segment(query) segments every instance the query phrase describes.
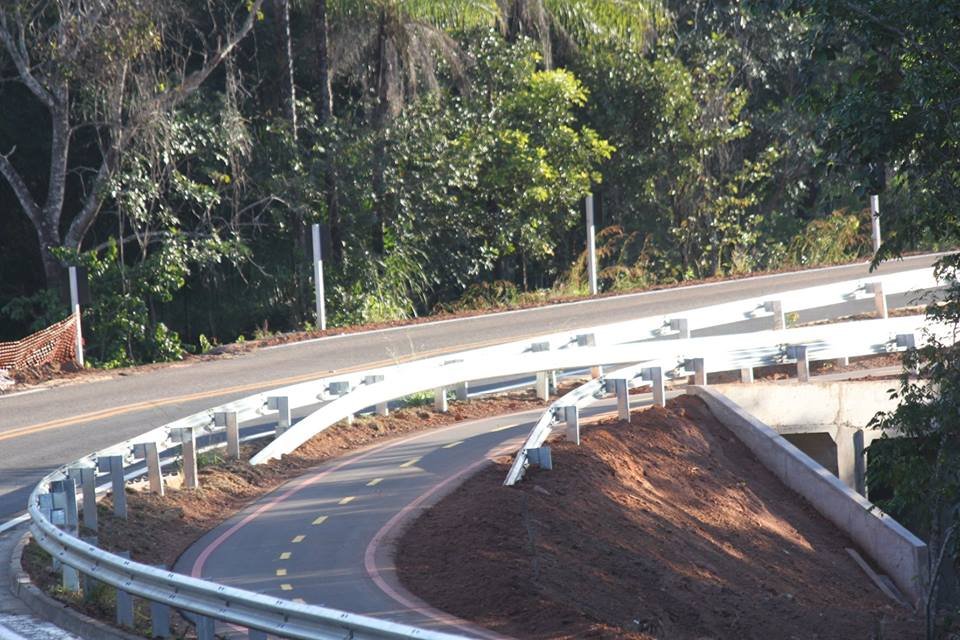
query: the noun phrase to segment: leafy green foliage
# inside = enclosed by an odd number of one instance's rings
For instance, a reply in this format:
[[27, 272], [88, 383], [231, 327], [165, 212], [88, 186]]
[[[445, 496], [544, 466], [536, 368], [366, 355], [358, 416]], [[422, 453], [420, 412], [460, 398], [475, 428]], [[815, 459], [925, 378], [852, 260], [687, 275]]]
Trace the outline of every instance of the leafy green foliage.
[[[956, 343], [960, 329], [960, 254], [941, 259], [938, 268], [938, 278], [948, 287], [944, 302], [930, 305], [927, 314], [933, 326], [946, 331], [930, 332], [924, 345], [907, 353], [904, 359], [905, 370], [898, 389], [890, 394], [901, 402], [895, 410], [877, 415], [870, 426], [897, 434], [896, 438], [884, 440], [884, 446], [869, 450], [868, 480], [888, 488], [892, 495], [880, 501], [880, 506], [908, 525], [927, 541], [930, 551], [930, 576], [926, 606], [928, 637], [941, 637], [941, 625], [950, 623], [949, 617], [943, 618], [945, 605], [957, 613], [955, 602], [951, 605], [941, 600], [940, 593], [955, 593], [960, 560], [960, 409], [960, 343]], [[946, 581], [954, 583], [944, 588]]]

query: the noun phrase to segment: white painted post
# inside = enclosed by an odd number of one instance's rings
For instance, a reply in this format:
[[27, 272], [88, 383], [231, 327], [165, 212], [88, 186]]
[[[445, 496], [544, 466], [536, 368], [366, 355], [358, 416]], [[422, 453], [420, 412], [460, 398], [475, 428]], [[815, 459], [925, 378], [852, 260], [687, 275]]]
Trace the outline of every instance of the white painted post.
[[588, 194], [585, 199], [586, 219], [587, 251], [587, 260], [590, 295], [596, 295], [598, 291], [596, 261], [595, 238], [594, 213], [594, 207], [593, 194]]
[[316, 312], [317, 325], [321, 331], [326, 329], [326, 321], [324, 287], [323, 274], [322, 251], [320, 236], [320, 225], [315, 223], [312, 226], [313, 258]]
[[879, 195], [871, 195], [870, 198], [873, 248], [875, 254], [879, 250], [881, 243], [881, 233], [879, 215], [880, 215], [879, 206]]
[[579, 408], [576, 406], [568, 406], [564, 408], [564, 417], [566, 424], [565, 438], [578, 446], [580, 442]]
[[445, 387], [437, 387], [434, 392], [434, 411], [445, 413], [448, 411], [447, 392]]
[[76, 319], [75, 346], [75, 354], [77, 362], [81, 368], [84, 366], [83, 342], [82, 337], [79, 296], [77, 269], [75, 266], [70, 266], [68, 270], [69, 274], [69, 283], [71, 302], [71, 309]]

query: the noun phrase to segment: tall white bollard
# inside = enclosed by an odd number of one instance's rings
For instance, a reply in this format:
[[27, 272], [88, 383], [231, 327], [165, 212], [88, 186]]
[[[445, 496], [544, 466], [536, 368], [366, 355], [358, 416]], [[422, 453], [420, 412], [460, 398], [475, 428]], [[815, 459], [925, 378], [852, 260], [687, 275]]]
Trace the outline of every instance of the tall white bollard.
[[76, 322], [75, 341], [75, 357], [80, 367], [84, 367], [84, 360], [83, 345], [81, 325], [81, 313], [79, 301], [79, 293], [77, 269], [74, 265], [68, 268], [69, 276], [69, 285], [71, 301], [71, 310], [75, 317]]
[[871, 195], [870, 198], [873, 248], [875, 254], [879, 250], [881, 243], [881, 236], [880, 221], [879, 217], [880, 213], [879, 208], [879, 195]]
[[586, 196], [585, 200], [586, 220], [587, 264], [588, 268], [589, 290], [591, 295], [596, 295], [598, 291], [596, 261], [595, 236], [594, 213], [594, 204], [593, 195], [591, 194]]
[[320, 330], [326, 330], [326, 321], [322, 255], [320, 232], [320, 225], [315, 223], [312, 227], [313, 259], [315, 292], [316, 315], [317, 325]]

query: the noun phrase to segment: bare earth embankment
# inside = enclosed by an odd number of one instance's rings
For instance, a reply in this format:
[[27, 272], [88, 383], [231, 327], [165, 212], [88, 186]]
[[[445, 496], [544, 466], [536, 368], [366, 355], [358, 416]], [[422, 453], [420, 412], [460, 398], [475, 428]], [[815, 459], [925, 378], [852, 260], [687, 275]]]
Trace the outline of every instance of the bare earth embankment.
[[502, 487], [507, 461], [486, 468], [412, 524], [399, 543], [397, 564], [404, 586], [437, 607], [500, 632], [521, 638], [655, 638], [660, 639], [757, 638], [921, 638], [921, 621], [883, 596], [843, 550], [855, 545], [768, 472], [695, 398], [680, 397], [664, 408], [636, 412], [629, 425], [613, 419], [585, 429], [579, 448], [563, 441], [553, 442], [554, 471], [531, 470], [517, 488]]

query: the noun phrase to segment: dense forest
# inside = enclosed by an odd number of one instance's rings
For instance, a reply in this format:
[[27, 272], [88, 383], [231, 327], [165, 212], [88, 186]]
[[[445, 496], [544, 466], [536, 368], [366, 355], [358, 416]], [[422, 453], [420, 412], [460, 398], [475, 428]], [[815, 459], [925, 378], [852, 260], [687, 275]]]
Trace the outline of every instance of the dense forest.
[[684, 280], [842, 261], [870, 255], [868, 195], [881, 193], [886, 254], [952, 242], [954, 217], [939, 216], [957, 198], [957, 6], [933, 2], [742, 2], [619, 0], [233, 0], [209, 3], [190, 0], [4, 0], [0, 22], [0, 339], [15, 339], [66, 315], [58, 290], [68, 263], [88, 266], [94, 301], [85, 314], [88, 357], [103, 367], [177, 358], [184, 352], [271, 331], [312, 327], [310, 223], [325, 225], [326, 306], [333, 325], [374, 322], [467, 308], [585, 293], [583, 197], [596, 194], [601, 289], [624, 290]]

